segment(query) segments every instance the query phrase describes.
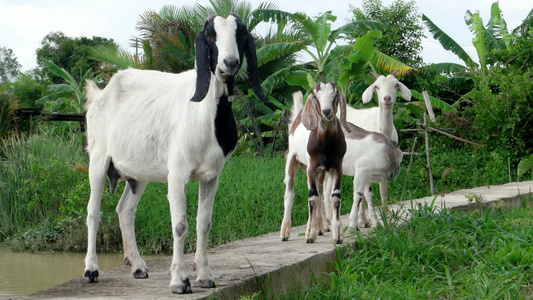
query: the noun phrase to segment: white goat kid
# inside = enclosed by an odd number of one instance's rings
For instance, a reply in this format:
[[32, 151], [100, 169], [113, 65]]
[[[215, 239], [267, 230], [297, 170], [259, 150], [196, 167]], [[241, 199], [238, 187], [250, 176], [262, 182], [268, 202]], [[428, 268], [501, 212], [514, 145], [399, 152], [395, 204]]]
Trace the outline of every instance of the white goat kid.
[[186, 187], [189, 180], [200, 180], [199, 191], [197, 225], [197, 249], [193, 267], [197, 272], [197, 283], [204, 288], [214, 287], [215, 283], [207, 260], [207, 239], [211, 226], [212, 208], [221, 170], [236, 146], [237, 132], [229, 98], [233, 93], [233, 78], [240, 68], [245, 53], [247, 57], [249, 77], [252, 88], [260, 99], [267, 102], [259, 83], [254, 42], [246, 27], [235, 14], [225, 19], [219, 16], [209, 16], [195, 41], [196, 70], [176, 74], [128, 69], [116, 74], [105, 89], [99, 90], [93, 82], [88, 81], [87, 121], [88, 149], [90, 157], [89, 174], [91, 190], [87, 216], [88, 244], [84, 276], [88, 282], [98, 282], [98, 268], [96, 252], [96, 234], [100, 217], [100, 203], [106, 176], [110, 179], [111, 192], [115, 190], [118, 180], [126, 180], [127, 184], [116, 208], [118, 214], [123, 240], [125, 263], [130, 265], [134, 278], [148, 278], [146, 263], [140, 257], [136, 243], [134, 225], [135, 211], [140, 198], [149, 181], [168, 183], [168, 195], [174, 240], [170, 287], [173, 293], [188, 293], [192, 292], [183, 257], [184, 242], [188, 227], [186, 216]]
[[[285, 210], [280, 233], [282, 241], [286, 241], [290, 238], [291, 222], [291, 214], [294, 198], [294, 180], [299, 164], [307, 165], [308, 200], [309, 216], [305, 238], [307, 243], [312, 243], [316, 240], [317, 234], [321, 235], [324, 230], [323, 214], [324, 196], [323, 191], [324, 177], [327, 172], [332, 179], [333, 194], [327, 196], [332, 198], [332, 209], [334, 213], [331, 223], [332, 238], [334, 242], [339, 244], [343, 242], [343, 234], [340, 219], [342, 163], [346, 148], [342, 126], [347, 127], [345, 116], [346, 102], [345, 98], [337, 89], [334, 83], [316, 83], [303, 108], [303, 95], [298, 92], [293, 95], [293, 105], [289, 136], [289, 148], [286, 155], [285, 176], [284, 182], [286, 186], [284, 198], [284, 206]], [[341, 116], [340, 121], [336, 118], [337, 107], [339, 107]]]
[[[395, 78], [397, 71], [385, 76], [372, 73], [377, 80], [363, 92], [362, 101], [365, 104], [371, 101], [374, 91], [377, 95], [378, 101], [378, 107], [374, 107], [365, 109], [357, 109], [347, 106], [347, 121], [364, 129], [370, 131], [382, 133], [398, 145], [398, 135], [393, 122], [393, 107], [396, 101], [398, 91], [406, 101], [411, 101], [411, 92], [406, 86]], [[358, 226], [361, 228], [372, 226], [367, 220], [364, 207], [364, 201], [361, 201], [361, 206], [359, 210], [359, 222]], [[379, 181], [381, 201], [384, 208], [387, 204], [388, 193], [387, 186], [387, 180]], [[372, 193], [369, 184], [364, 190], [366, 202], [372, 201]], [[345, 175], [353, 175], [345, 171]], [[370, 181], [376, 184], [377, 181]], [[377, 225], [374, 221], [373, 226]], [[369, 202], [369, 209], [371, 204]]]

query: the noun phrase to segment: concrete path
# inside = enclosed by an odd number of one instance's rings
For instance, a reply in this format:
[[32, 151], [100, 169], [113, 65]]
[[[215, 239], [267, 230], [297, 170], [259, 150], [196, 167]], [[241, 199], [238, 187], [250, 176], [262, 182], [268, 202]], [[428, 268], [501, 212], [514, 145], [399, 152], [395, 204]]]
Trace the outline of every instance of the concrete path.
[[[237, 299], [243, 295], [249, 295], [260, 291], [262, 286], [271, 296], [289, 289], [309, 286], [313, 276], [319, 277], [332, 271], [331, 265], [337, 254], [329, 232], [320, 237], [312, 244], [306, 244], [303, 235], [306, 226], [299, 226], [292, 229], [290, 240], [282, 243], [278, 232], [233, 242], [209, 250], [209, 262], [217, 284], [217, 289], [203, 289], [195, 284], [195, 273], [192, 269], [194, 254], [185, 255], [193, 290], [193, 294], [175, 295], [170, 292], [169, 284], [170, 278], [168, 272], [171, 262], [171, 256], [147, 261], [149, 272], [149, 279], [136, 280], [131, 276], [129, 267], [121, 267], [100, 271], [99, 283], [87, 284], [81, 277], [51, 288], [27, 296], [19, 297], [19, 299], [208, 299], [212, 297], [219, 299]], [[463, 209], [473, 205], [519, 206], [525, 195], [533, 194], [533, 181], [511, 183], [499, 186], [481, 187], [453, 192], [442, 196], [424, 198], [397, 204], [390, 205], [388, 209], [404, 217], [409, 218], [407, 210], [414, 206], [434, 203], [434, 206]], [[349, 238], [345, 238], [344, 248], [353, 246]], [[343, 226], [348, 225], [347, 215], [342, 217]], [[469, 202], [466, 195], [475, 195], [467, 197], [478, 201]], [[362, 229], [363, 234], [368, 234], [369, 229]], [[43, 274], [43, 276], [54, 276], [54, 274]]]

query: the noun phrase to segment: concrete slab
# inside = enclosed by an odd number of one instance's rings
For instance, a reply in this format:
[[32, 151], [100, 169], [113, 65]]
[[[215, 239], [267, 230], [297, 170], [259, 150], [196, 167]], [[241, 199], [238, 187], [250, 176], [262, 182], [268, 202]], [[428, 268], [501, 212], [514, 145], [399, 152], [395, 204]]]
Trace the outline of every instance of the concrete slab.
[[[19, 297], [21, 299], [208, 299], [214, 297], [218, 299], [237, 299], [241, 296], [255, 293], [263, 289], [271, 296], [289, 289], [309, 286], [313, 277], [320, 277], [332, 271], [332, 264], [337, 256], [337, 248], [352, 247], [353, 243], [347, 238], [342, 246], [332, 244], [330, 232], [320, 237], [312, 244], [306, 244], [304, 239], [305, 225], [292, 228], [290, 241], [281, 242], [279, 232], [275, 232], [222, 245], [209, 250], [209, 262], [217, 284], [216, 289], [203, 289], [195, 284], [195, 273], [192, 269], [194, 254], [185, 255], [186, 262], [194, 294], [178, 295], [171, 294], [169, 286], [170, 278], [168, 272], [171, 262], [171, 257], [164, 257], [148, 261], [149, 278], [136, 280], [131, 276], [129, 267], [121, 267], [100, 271], [99, 283], [87, 284], [81, 277], [62, 284], [27, 296]], [[389, 209], [407, 218], [409, 217], [408, 209], [421, 205], [434, 203], [435, 206], [462, 209], [472, 205], [518, 206], [525, 196], [533, 194], [533, 180], [496, 186], [487, 186], [462, 190], [446, 194], [389, 205]], [[465, 195], [476, 195], [479, 201], [470, 203]], [[344, 227], [348, 224], [347, 215], [341, 217]], [[362, 234], [368, 234], [371, 230], [363, 229]], [[53, 276], [53, 274], [43, 274], [43, 276]]]

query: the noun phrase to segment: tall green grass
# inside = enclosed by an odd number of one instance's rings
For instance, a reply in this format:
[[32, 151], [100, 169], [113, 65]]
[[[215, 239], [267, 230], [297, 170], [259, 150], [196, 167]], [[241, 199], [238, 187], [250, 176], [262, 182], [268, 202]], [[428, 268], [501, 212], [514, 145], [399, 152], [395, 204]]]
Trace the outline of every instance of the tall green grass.
[[[68, 135], [55, 134], [53, 130], [46, 130], [40, 134], [5, 140], [2, 145], [0, 168], [0, 241], [7, 242], [8, 246], [21, 250], [84, 251], [86, 246], [86, 208], [90, 192], [87, 175], [70, 166], [78, 164], [88, 166], [88, 156], [82, 149], [80, 136], [72, 133]], [[231, 156], [222, 172], [214, 205], [213, 224], [209, 239], [210, 247], [238, 239], [262, 234], [279, 230], [283, 213], [284, 175], [284, 158], [282, 154], [259, 156], [243, 154]], [[446, 149], [432, 152], [432, 162], [437, 192], [445, 192], [488, 184], [499, 184], [507, 182], [507, 159], [503, 155], [468, 149]], [[136, 215], [136, 228], [139, 247], [144, 253], [171, 253], [172, 239], [166, 184], [150, 183], [142, 197]], [[389, 203], [400, 201], [404, 182], [406, 182], [406, 190], [403, 200], [415, 199], [429, 195], [427, 171], [422, 166], [425, 161], [425, 156], [416, 156], [406, 181], [408, 157], [403, 160], [401, 173], [389, 183]], [[114, 194], [110, 194], [108, 188], [104, 189], [101, 210], [102, 217], [99, 229], [98, 251], [121, 251], [121, 238], [117, 216], [114, 210], [122, 192], [123, 182]], [[295, 199], [293, 211], [293, 226], [305, 224], [307, 217], [307, 192], [305, 172], [298, 171], [295, 184]], [[187, 190], [187, 214], [189, 229], [185, 249], [190, 252], [195, 250], [195, 236], [198, 190], [198, 182], [189, 182]], [[348, 214], [352, 205], [352, 177], [343, 176], [341, 214]], [[374, 184], [374, 202], [379, 205], [379, 188]]]
[[355, 236], [357, 251], [346, 253], [339, 252], [339, 260], [336, 264], [336, 271], [330, 274], [329, 280], [315, 283], [311, 289], [283, 296], [290, 298], [323, 299], [531, 299], [533, 293], [533, 211], [529, 204], [519, 209], [469, 212], [452, 212], [445, 208], [439, 212], [434, 209], [425, 207], [415, 212], [410, 222], [396, 228], [377, 228], [370, 239], [365, 239], [359, 234]]
[[39, 135], [33, 135], [25, 137], [12, 136], [2, 141], [2, 149], [3, 157], [0, 157], [0, 240], [11, 234], [22, 226], [41, 223], [44, 219], [56, 217], [63, 202], [62, 194], [83, 179], [84, 175], [69, 167], [75, 162], [81, 162], [86, 158], [82, 150], [80, 140], [73, 136], [60, 136], [49, 132]]

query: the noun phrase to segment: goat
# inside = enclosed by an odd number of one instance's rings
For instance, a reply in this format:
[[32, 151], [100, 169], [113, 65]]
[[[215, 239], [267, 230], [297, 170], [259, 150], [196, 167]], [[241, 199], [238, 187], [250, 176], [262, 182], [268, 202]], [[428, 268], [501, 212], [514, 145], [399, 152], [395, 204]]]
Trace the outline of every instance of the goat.
[[185, 267], [183, 252], [185, 237], [188, 231], [186, 216], [186, 187], [189, 180], [199, 180], [199, 192], [197, 222], [197, 247], [193, 268], [198, 274], [196, 282], [203, 288], [215, 287], [214, 278], [208, 265], [207, 252], [207, 240], [211, 225], [212, 210], [220, 174], [226, 161], [234, 151], [237, 141], [236, 126], [230, 103], [233, 93], [234, 77], [239, 70], [246, 54], [250, 84], [257, 97], [264, 102], [268, 102], [261, 89], [257, 66], [257, 61], [253, 37], [237, 15], [232, 14], [226, 18], [214, 15], [205, 20], [202, 31], [195, 37], [195, 69], [177, 74], [128, 69], [114, 75], [105, 89], [101, 90], [91, 81], [87, 83], [87, 121], [88, 151], [90, 156], [89, 173], [91, 192], [87, 210], [88, 244], [84, 277], [89, 282], [98, 282], [98, 267], [96, 253], [96, 235], [100, 214], [99, 210], [105, 177], [109, 178], [111, 192], [115, 190], [118, 180], [126, 180], [126, 185], [116, 209], [118, 216], [123, 240], [125, 263], [131, 266], [133, 278], [148, 278], [148, 273], [145, 261], [140, 258], [136, 243], [134, 225], [136, 207], [149, 181], [168, 183], [168, 199], [170, 208], [173, 238], [173, 256], [170, 271], [170, 288], [172, 293], [191, 293], [192, 289]]
[[[322, 217], [324, 192], [323, 183], [326, 172], [331, 176], [333, 189], [332, 198], [332, 208], [334, 212], [332, 220], [332, 238], [335, 243], [339, 244], [343, 242], [343, 235], [340, 217], [342, 168], [343, 157], [346, 151], [346, 143], [342, 126], [350, 133], [345, 117], [346, 107], [346, 101], [333, 82], [327, 84], [321, 83], [316, 83], [303, 108], [303, 95], [299, 92], [293, 94], [294, 103], [292, 113], [289, 136], [289, 148], [286, 155], [285, 176], [284, 182], [286, 186], [284, 198], [284, 215], [281, 228], [281, 241], [286, 241], [290, 238], [291, 220], [291, 213], [294, 197], [294, 179], [298, 166], [302, 164], [307, 166], [308, 203], [309, 215], [305, 237], [307, 243], [312, 243], [316, 240], [317, 234], [322, 235], [324, 228]], [[340, 120], [335, 116], [339, 107], [341, 116]]]
[[[353, 176], [353, 203], [349, 218], [349, 227], [355, 230], [359, 230], [360, 226], [359, 215], [359, 207], [362, 202], [364, 196], [366, 197], [373, 224], [378, 224], [377, 215], [372, 200], [372, 194], [369, 188], [371, 182], [380, 182], [393, 179], [399, 172], [403, 154], [396, 144], [383, 134], [365, 130], [347, 121], [350, 132], [346, 132], [345, 136], [347, 147], [342, 166], [343, 174]], [[324, 219], [326, 222], [336, 217], [329, 206], [330, 201], [327, 196], [324, 200], [326, 209]], [[332, 187], [330, 181], [333, 179], [327, 177], [325, 181], [325, 195], [329, 195]]]
[[[386, 76], [380, 75], [372, 72], [372, 74], [377, 80], [372, 84], [363, 92], [362, 99], [364, 104], [371, 102], [374, 91], [377, 95], [378, 99], [378, 107], [374, 107], [366, 109], [357, 109], [347, 106], [347, 121], [367, 130], [381, 133], [388, 137], [394, 143], [398, 144], [398, 135], [393, 122], [393, 107], [396, 101], [397, 94], [398, 90], [406, 101], [411, 101], [411, 92], [407, 87], [395, 78], [397, 71]], [[381, 201], [383, 206], [387, 205], [388, 192], [387, 189], [387, 180], [379, 181]], [[362, 201], [359, 213], [359, 227], [363, 228], [370, 225], [366, 217], [364, 206], [364, 201]], [[372, 201], [372, 193], [369, 185], [365, 189], [365, 198], [367, 202]], [[354, 175], [345, 171], [345, 175]], [[330, 216], [329, 211], [326, 215]], [[369, 209], [371, 204], [369, 202]]]

